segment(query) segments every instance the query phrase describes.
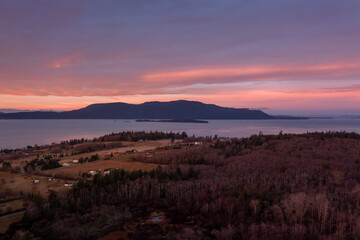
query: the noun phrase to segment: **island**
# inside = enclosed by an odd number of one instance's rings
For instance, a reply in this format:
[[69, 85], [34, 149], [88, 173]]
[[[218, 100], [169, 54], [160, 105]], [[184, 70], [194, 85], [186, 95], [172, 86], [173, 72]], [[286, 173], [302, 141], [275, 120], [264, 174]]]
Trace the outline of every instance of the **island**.
[[139, 119], [135, 121], [138, 122], [162, 122], [179, 123], [207, 123], [209, 122], [204, 120], [188, 119], [180, 119], [158, 120], [143, 119]]

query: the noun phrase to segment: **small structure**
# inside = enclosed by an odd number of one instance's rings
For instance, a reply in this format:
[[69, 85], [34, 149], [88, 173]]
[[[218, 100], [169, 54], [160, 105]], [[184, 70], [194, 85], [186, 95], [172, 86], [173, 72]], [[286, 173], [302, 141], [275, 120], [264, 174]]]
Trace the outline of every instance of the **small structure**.
[[92, 170], [88, 172], [90, 175], [94, 176], [97, 172]]
[[68, 163], [63, 163], [62, 166], [65, 167], [69, 167], [71, 165]]
[[41, 181], [38, 179], [34, 179], [32, 182], [35, 184], [39, 183]]
[[76, 159], [72, 161], [74, 162], [72, 163], [78, 164], [80, 162], [78, 161], [80, 160]]
[[109, 175], [110, 174], [110, 170], [106, 170], [108, 171], [104, 171], [104, 175]]
[[64, 186], [67, 187], [72, 187], [74, 185], [71, 183], [65, 183]]
[[137, 152], [141, 152], [136, 149], [133, 149], [131, 150], [126, 151], [126, 154], [136, 153]]

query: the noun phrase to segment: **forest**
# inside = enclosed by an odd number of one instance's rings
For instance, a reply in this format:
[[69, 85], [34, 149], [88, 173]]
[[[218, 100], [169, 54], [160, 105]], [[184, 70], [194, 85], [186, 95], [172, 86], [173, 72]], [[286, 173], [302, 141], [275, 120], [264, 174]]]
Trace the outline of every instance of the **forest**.
[[[99, 239], [112, 232], [120, 232], [118, 239], [307, 239], [359, 239], [360, 233], [360, 135], [355, 133], [337, 132], [294, 134], [285, 134], [281, 132], [276, 135], [265, 135], [261, 133], [247, 138], [200, 138], [201, 144], [197, 146], [183, 145], [153, 152], [151, 157], [144, 155], [133, 156], [132, 161], [159, 164], [157, 168], [152, 171], [112, 169], [106, 174], [100, 172], [91, 177], [85, 175], [74, 184], [73, 188], [64, 193], [51, 192], [47, 199], [33, 193], [26, 196], [33, 204], [29, 205], [23, 218], [20, 222], [12, 224], [7, 232], [0, 237], [6, 239]], [[149, 223], [141, 220], [149, 217], [152, 212], [164, 212], [164, 224]], [[104, 139], [130, 137], [126, 136], [107, 135]], [[185, 134], [173, 136], [177, 138], [185, 138]], [[135, 141], [141, 137], [131, 139]], [[129, 225], [133, 226], [130, 232]]]

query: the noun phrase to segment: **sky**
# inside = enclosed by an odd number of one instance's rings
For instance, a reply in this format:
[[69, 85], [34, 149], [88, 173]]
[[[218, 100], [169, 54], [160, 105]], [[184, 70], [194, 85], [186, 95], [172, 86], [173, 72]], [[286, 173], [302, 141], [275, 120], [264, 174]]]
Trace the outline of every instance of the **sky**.
[[166, 101], [182, 99], [200, 101], [229, 107], [261, 109], [268, 113], [277, 114], [315, 115], [328, 114], [360, 114], [360, 0], [340, 0], [215, 0], [211, 1], [199, 0], [142, 0], [103, 1], [43, 0], [32, 1], [24, 0], [1, 0], [0, 5], [0, 108], [69, 110], [84, 107], [93, 103], [117, 102], [138, 103], [149, 101]]

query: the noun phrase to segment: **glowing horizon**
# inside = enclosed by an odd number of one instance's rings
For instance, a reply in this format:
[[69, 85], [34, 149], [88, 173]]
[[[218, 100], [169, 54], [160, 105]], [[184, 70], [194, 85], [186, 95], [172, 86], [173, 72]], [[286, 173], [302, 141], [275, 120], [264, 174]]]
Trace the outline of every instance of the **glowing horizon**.
[[239, 2], [230, 0], [218, 2], [210, 1], [155, 1], [151, 3], [144, 1], [99, 2], [93, 1], [70, 1], [34, 3], [6, 0], [0, 2], [0, 109], [57, 110], [73, 110], [95, 103], [119, 102], [136, 103], [151, 101], [193, 100], [227, 107], [263, 109], [268, 113], [295, 114], [360, 114], [360, 50], [358, 46], [360, 22], [360, 2], [353, 0], [341, 2], [322, 0], [318, 2], [288, 1], [283, 0]]

